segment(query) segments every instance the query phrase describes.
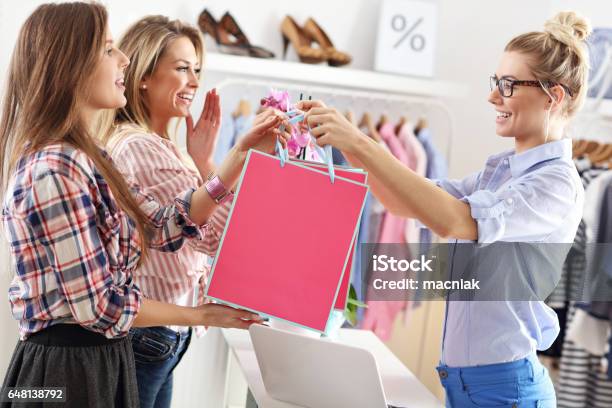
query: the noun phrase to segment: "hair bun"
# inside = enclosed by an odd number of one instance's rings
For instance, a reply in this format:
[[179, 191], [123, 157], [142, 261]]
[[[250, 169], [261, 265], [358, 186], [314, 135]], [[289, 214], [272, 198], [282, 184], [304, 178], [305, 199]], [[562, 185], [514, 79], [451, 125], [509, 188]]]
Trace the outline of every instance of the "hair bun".
[[558, 41], [563, 43], [571, 47], [577, 45], [576, 42], [584, 42], [591, 32], [591, 26], [588, 20], [572, 11], [566, 11], [558, 13], [551, 19], [546, 22], [543, 30]]

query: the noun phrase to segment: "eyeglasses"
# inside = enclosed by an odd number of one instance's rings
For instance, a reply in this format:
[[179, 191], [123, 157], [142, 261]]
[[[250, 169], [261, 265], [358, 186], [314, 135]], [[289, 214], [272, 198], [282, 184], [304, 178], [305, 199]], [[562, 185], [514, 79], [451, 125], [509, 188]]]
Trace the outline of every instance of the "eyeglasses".
[[549, 88], [557, 85], [561, 85], [564, 89], [571, 97], [572, 93], [569, 88], [564, 85], [549, 81], [527, 80], [516, 80], [504, 77], [498, 78], [495, 76], [490, 76], [490, 90], [492, 91], [497, 87], [502, 97], [511, 97], [515, 86], [524, 86], [537, 87], [539, 88], [544, 87]]

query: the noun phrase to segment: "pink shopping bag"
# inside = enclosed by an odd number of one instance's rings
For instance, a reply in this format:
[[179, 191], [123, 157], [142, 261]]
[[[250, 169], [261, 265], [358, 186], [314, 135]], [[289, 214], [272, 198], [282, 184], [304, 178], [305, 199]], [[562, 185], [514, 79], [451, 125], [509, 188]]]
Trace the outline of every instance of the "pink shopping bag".
[[[334, 308], [343, 312], [346, 308], [349, 292], [351, 277], [353, 258], [355, 252], [355, 248], [357, 240], [357, 235], [353, 241], [350, 251], [349, 261], [343, 273], [343, 276]], [[367, 180], [367, 173], [359, 169], [343, 166], [335, 166], [335, 174], [353, 180], [366, 184]], [[322, 163], [292, 159], [292, 161], [327, 172], [327, 165]], [[356, 229], [359, 230], [359, 224]]]
[[[341, 291], [341, 282], [347, 273], [360, 218], [368, 189], [363, 175], [355, 176], [339, 168], [333, 184], [327, 171], [312, 165], [288, 161], [281, 168], [279, 158], [255, 151], [249, 151], [234, 202], [212, 269], [206, 296], [216, 301], [256, 312], [262, 315], [285, 320], [297, 325], [323, 332]], [[346, 303], [346, 292], [343, 296]]]

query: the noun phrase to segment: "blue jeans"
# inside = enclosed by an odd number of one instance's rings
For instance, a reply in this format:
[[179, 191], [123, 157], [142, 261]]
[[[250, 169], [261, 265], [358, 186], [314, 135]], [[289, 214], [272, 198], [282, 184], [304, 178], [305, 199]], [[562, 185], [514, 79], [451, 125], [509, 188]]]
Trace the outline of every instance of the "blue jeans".
[[177, 366], [188, 347], [191, 337], [191, 329], [186, 333], [178, 333], [165, 327], [150, 327], [146, 328], [134, 328], [129, 331], [135, 360], [139, 399], [141, 408], [170, 408], [172, 395], [173, 370]]
[[536, 356], [532, 356], [513, 362], [461, 368], [453, 368], [440, 365], [437, 369], [442, 384], [446, 392], [446, 406], [452, 408], [494, 407], [505, 408], [556, 408], [556, 397], [554, 387], [546, 369], [541, 365]]

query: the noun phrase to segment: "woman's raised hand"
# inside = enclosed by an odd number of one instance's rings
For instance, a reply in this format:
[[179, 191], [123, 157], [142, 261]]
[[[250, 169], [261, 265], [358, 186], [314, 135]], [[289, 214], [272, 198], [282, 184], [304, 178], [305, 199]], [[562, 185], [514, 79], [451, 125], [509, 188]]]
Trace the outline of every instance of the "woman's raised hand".
[[207, 92], [202, 114], [195, 125], [192, 115], [186, 116], [186, 121], [187, 135], [186, 140], [187, 152], [199, 168], [213, 168], [213, 157], [220, 130], [221, 122], [221, 115], [220, 98], [215, 89]]

